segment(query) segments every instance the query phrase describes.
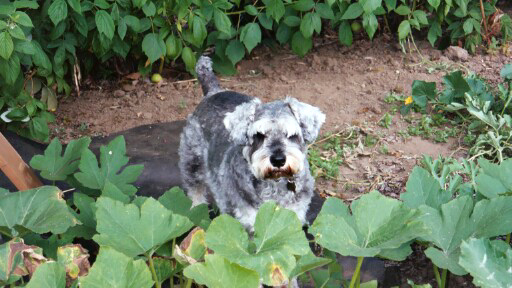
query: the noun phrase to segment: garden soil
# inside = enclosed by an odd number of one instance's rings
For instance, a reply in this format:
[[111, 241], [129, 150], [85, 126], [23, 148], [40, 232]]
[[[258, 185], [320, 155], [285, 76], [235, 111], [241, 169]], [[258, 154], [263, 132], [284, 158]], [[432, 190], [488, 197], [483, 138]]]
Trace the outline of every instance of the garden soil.
[[[338, 178], [317, 178], [317, 191], [323, 196], [336, 196], [349, 201], [374, 188], [393, 197], [398, 197], [403, 190], [409, 173], [414, 165], [418, 164], [422, 155], [463, 157], [467, 151], [460, 145], [462, 139], [458, 137], [448, 139], [447, 143], [438, 143], [418, 137], [404, 138], [398, 133], [409, 125], [399, 113], [394, 113], [390, 128], [383, 128], [377, 124], [385, 113], [389, 113], [392, 106], [400, 103], [388, 104], [384, 100], [389, 93], [410, 95], [413, 80], [437, 81], [440, 90], [443, 75], [456, 69], [475, 72], [495, 84], [500, 81], [499, 73], [504, 64], [512, 62], [511, 58], [501, 51], [494, 53], [480, 52], [465, 59], [449, 55], [434, 49], [426, 42], [417, 42], [419, 51], [404, 54], [396, 39], [391, 39], [383, 35], [373, 41], [359, 40], [351, 47], [338, 46], [337, 37], [326, 35], [315, 46], [312, 52], [302, 59], [285, 49], [276, 50], [265, 46], [255, 50], [248, 59], [240, 62], [237, 67], [238, 73], [234, 76], [221, 78], [221, 85], [226, 88], [258, 97], [266, 102], [290, 96], [320, 108], [327, 116], [321, 135], [343, 131], [356, 131], [359, 136], [374, 135], [378, 142], [373, 145], [362, 145], [345, 158]], [[59, 101], [56, 125], [52, 125], [52, 133], [62, 139], [68, 140], [84, 135], [104, 135], [128, 129], [139, 125], [185, 119], [202, 99], [202, 93], [199, 85], [178, 67], [168, 64], [164, 68], [164, 80], [158, 84], [151, 83], [148, 78], [135, 73], [120, 76], [114, 80], [97, 82], [84, 79], [80, 96], [72, 95]], [[431, 268], [430, 262], [420, 258], [423, 254], [415, 251], [411, 260], [399, 264], [402, 284], [408, 278], [420, 283], [434, 283]], [[453, 287], [472, 287], [467, 278], [452, 277]], [[381, 153], [384, 146], [388, 153]], [[325, 141], [323, 135], [317, 140]], [[387, 262], [392, 266], [398, 264]]]

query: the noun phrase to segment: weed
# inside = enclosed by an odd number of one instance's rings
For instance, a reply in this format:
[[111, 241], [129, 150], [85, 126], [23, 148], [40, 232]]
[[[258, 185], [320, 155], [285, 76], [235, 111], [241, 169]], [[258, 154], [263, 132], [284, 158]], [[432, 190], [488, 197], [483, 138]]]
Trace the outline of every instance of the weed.
[[378, 122], [378, 125], [387, 129], [389, 129], [392, 123], [392, 121], [393, 117], [388, 113], [385, 113]]

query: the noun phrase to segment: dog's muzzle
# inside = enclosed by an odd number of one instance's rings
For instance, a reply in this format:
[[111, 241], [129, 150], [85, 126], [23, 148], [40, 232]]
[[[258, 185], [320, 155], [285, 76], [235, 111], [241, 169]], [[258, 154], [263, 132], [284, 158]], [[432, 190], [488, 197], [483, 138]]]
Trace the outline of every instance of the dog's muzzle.
[[266, 169], [264, 176], [267, 179], [275, 179], [283, 177], [287, 178], [291, 178], [298, 171], [294, 171], [289, 164], [287, 166], [287, 159], [285, 154], [281, 152], [273, 153], [269, 158], [271, 166]]

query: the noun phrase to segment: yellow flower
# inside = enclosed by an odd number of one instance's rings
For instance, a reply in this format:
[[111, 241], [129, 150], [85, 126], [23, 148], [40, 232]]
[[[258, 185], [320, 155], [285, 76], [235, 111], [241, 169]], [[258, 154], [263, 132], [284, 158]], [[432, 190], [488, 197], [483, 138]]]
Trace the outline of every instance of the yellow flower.
[[405, 101], [405, 105], [408, 105], [412, 103], [413, 102], [413, 98], [414, 97], [410, 96], [406, 98]]

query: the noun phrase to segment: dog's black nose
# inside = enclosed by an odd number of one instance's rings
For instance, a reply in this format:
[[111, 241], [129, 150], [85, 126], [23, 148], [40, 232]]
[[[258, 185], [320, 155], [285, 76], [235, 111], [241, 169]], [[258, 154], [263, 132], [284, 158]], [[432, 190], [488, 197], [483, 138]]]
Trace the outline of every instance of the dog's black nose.
[[275, 154], [270, 157], [270, 163], [275, 167], [279, 168], [283, 166], [286, 162], [286, 157], [284, 154], [278, 153], [279, 154]]

